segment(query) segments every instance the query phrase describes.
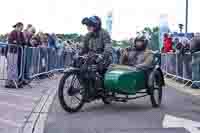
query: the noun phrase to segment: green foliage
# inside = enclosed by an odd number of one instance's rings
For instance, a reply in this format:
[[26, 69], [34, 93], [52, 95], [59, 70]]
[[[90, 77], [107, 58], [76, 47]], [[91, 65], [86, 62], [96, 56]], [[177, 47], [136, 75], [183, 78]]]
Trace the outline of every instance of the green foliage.
[[115, 47], [125, 48], [130, 46], [130, 42], [128, 40], [124, 40], [120, 41], [113, 40], [112, 42], [112, 46]]
[[148, 46], [150, 49], [156, 51], [154, 50], [159, 50], [159, 27], [157, 26], [152, 28], [148, 27], [145, 27], [142, 32], [143, 33], [148, 33], [150, 36], [150, 41]]
[[144, 34], [145, 32], [151, 34], [152, 33], [152, 29], [148, 27], [145, 27], [143, 30]]
[[8, 37], [8, 34], [3, 35], [2, 33], [0, 36], [0, 42], [6, 42]]
[[64, 40], [71, 40], [75, 42], [81, 42], [81, 41], [83, 37], [83, 36], [80, 35], [76, 33], [71, 33], [73, 34], [57, 34], [58, 37]]
[[157, 26], [155, 27], [153, 27], [152, 31], [153, 29], [153, 33], [158, 32], [159, 32], [159, 27]]

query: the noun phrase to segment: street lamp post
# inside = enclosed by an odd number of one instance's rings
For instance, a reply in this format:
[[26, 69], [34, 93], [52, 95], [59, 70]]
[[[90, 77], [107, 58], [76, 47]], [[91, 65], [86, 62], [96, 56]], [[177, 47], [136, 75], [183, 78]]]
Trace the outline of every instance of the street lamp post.
[[186, 0], [186, 7], [185, 20], [185, 34], [187, 34], [188, 30], [188, 0]]

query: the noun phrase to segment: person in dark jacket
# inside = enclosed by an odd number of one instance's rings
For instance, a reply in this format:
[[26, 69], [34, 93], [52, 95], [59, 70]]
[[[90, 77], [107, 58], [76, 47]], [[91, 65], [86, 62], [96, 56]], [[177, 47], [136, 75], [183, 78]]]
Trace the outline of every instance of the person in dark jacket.
[[8, 48], [7, 52], [8, 68], [8, 82], [6, 83], [6, 87], [11, 88], [15, 87], [12, 81], [16, 81], [16, 82], [20, 87], [22, 84], [22, 73], [21, 68], [23, 63], [22, 62], [23, 57], [22, 54], [23, 47], [24, 47], [26, 43], [25, 40], [24, 35], [22, 31], [23, 31], [23, 23], [19, 22], [13, 26], [14, 30], [9, 34], [8, 39]]
[[88, 32], [84, 38], [83, 45], [82, 54], [88, 53], [88, 52], [92, 51], [97, 53], [100, 54], [104, 55], [105, 60], [106, 64], [105, 67], [108, 67], [111, 62], [112, 58], [112, 47], [111, 38], [108, 32], [102, 28], [101, 19], [97, 16], [91, 16], [93, 17], [85, 18], [82, 20], [82, 24], [86, 25], [88, 30]]
[[191, 53], [194, 53], [200, 51], [200, 37], [197, 36], [193, 38], [191, 42], [191, 49], [190, 47]]
[[24, 28], [23, 23], [19, 22], [13, 26], [14, 30], [9, 34], [8, 41], [9, 44], [15, 44], [20, 46], [24, 46], [25, 44], [25, 40], [24, 35], [22, 31], [23, 31], [23, 26]]
[[[199, 75], [200, 69], [200, 60], [199, 56], [200, 48], [200, 36], [198, 35], [197, 35], [192, 39], [191, 44], [190, 50], [193, 57], [192, 62], [192, 80], [195, 81], [200, 81], [200, 73]], [[190, 86], [194, 89], [199, 89], [200, 87], [200, 82], [193, 82], [192, 86]]]
[[[112, 47], [111, 38], [108, 32], [102, 28], [101, 21], [101, 19], [97, 16], [93, 16], [88, 18], [87, 17], [82, 20], [82, 24], [87, 26], [88, 32], [84, 38], [83, 44], [83, 48], [80, 54], [96, 53], [99, 54], [103, 55], [103, 63], [98, 64], [97, 68], [102, 76], [104, 75], [107, 69], [111, 63], [112, 59]], [[100, 81], [98, 81], [100, 86], [94, 88], [103, 88], [103, 83]], [[90, 91], [92, 92], [90, 93], [96, 93], [95, 89]], [[94, 79], [92, 80], [97, 80], [95, 79]]]
[[56, 35], [55, 34], [51, 34], [50, 36], [50, 34], [46, 34], [48, 37], [48, 47], [51, 48], [55, 48], [56, 50]]
[[26, 42], [26, 46], [31, 46], [30, 42], [32, 37], [33, 37], [36, 31], [36, 29], [30, 24], [29, 24], [26, 29], [25, 29], [23, 33], [24, 33], [25, 40]]

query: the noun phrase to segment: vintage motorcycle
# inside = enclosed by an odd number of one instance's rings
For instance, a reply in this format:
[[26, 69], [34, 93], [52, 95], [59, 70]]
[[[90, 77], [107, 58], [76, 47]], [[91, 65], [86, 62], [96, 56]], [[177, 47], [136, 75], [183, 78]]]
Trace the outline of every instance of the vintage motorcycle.
[[110, 65], [106, 70], [104, 67], [105, 62], [104, 57], [100, 54], [96, 54], [89, 54], [82, 56], [78, 56], [74, 61], [73, 66], [66, 69], [63, 76], [60, 81], [58, 92], [59, 101], [61, 105], [64, 110], [71, 113], [79, 111], [83, 106], [86, 103], [96, 100], [102, 100], [106, 104], [110, 104], [114, 101], [119, 102], [126, 102], [130, 100], [142, 97], [149, 96], [153, 107], [159, 107], [161, 103], [162, 99], [162, 89], [164, 85], [164, 79], [162, 71], [159, 66], [159, 61], [158, 54], [154, 54], [154, 60], [154, 65], [146, 69], [133, 67], [122, 65]]

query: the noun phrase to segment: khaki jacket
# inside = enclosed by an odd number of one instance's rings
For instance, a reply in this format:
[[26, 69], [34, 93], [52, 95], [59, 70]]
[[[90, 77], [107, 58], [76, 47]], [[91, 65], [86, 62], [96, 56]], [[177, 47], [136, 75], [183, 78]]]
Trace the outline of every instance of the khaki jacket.
[[144, 51], [137, 51], [133, 48], [129, 49], [131, 50], [128, 50], [126, 55], [122, 54], [120, 61], [120, 65], [121, 64], [132, 66], [139, 67], [139, 68], [144, 67], [148, 67], [153, 65], [153, 60], [154, 58], [153, 53], [152, 51], [147, 49]]

